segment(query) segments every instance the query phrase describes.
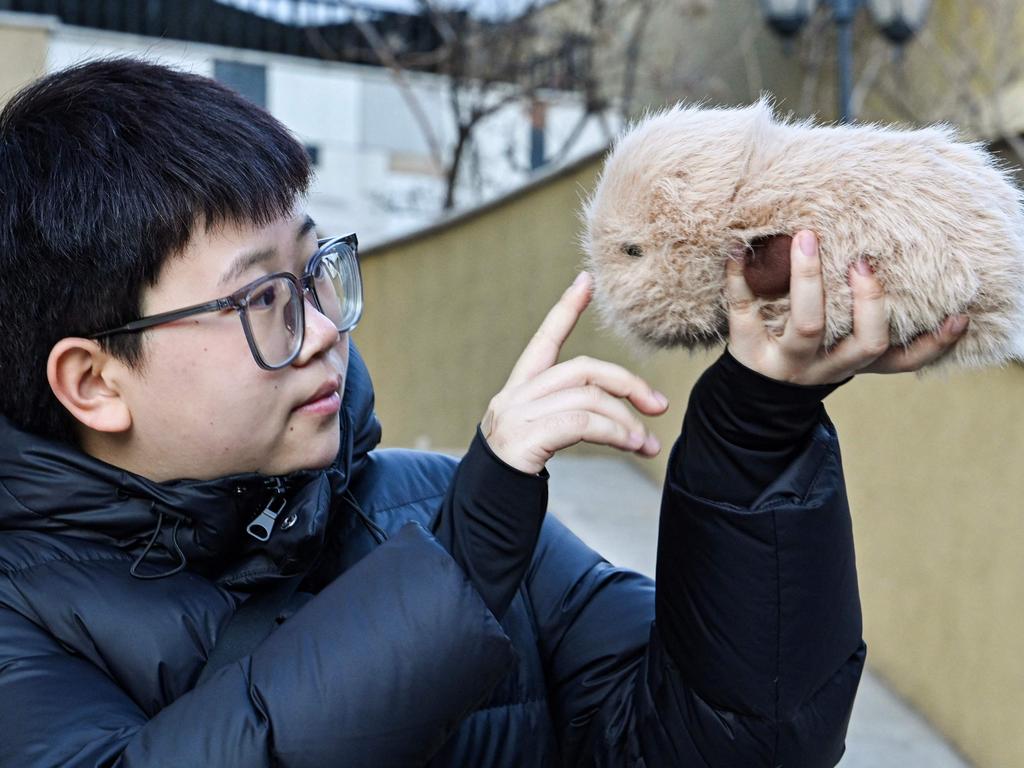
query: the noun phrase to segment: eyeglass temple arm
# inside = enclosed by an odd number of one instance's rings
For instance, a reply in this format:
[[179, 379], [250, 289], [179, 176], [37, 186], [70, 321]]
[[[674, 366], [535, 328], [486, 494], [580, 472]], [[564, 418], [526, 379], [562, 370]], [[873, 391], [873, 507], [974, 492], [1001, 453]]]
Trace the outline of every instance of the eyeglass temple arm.
[[91, 335], [86, 338], [94, 339], [116, 334], [136, 331], [171, 322], [197, 314], [235, 307], [235, 302], [230, 298], [222, 298], [201, 304], [149, 316], [132, 321], [122, 326]]

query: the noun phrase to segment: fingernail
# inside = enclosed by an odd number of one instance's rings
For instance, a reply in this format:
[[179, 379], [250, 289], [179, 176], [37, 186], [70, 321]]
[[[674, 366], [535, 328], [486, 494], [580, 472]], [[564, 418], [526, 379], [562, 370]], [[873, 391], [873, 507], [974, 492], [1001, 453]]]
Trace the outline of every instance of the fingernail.
[[638, 449], [643, 446], [646, 438], [643, 432], [632, 432], [629, 437], [629, 446], [634, 449]]
[[589, 278], [589, 273], [583, 271], [578, 274], [570, 287], [574, 289], [579, 287], [583, 285]]
[[814, 257], [817, 252], [817, 248], [816, 237], [810, 232], [804, 231], [799, 234], [799, 243], [800, 249], [805, 256], [810, 257]]
[[966, 315], [957, 315], [953, 320], [951, 326], [951, 332], [955, 334], [963, 333], [967, 326], [970, 318]]
[[659, 403], [661, 407], [666, 407], [669, 402], [667, 396], [657, 390], [653, 390], [652, 393], [655, 400]]
[[855, 263], [855, 268], [860, 275], [868, 276], [874, 273], [870, 265], [866, 259], [860, 259]]
[[647, 437], [643, 447], [647, 453], [657, 453], [660, 449], [660, 441], [652, 434]]

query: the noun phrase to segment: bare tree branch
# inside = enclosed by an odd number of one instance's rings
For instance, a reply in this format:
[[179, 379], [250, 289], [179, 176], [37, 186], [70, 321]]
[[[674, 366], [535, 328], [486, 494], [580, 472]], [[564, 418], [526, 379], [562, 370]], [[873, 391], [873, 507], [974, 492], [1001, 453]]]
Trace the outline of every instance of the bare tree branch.
[[[614, 102], [622, 114], [628, 114], [635, 102], [642, 63], [654, 8], [663, 0], [580, 0], [586, 10], [583, 16], [548, 7], [545, 0], [532, 0], [513, 17], [497, 19], [472, 12], [472, 7], [449, 11], [438, 4], [440, 0], [415, 0], [421, 16], [432, 29], [437, 41], [429, 51], [404, 51], [383, 34], [376, 17], [358, 5], [358, 0], [311, 0], [352, 10], [352, 22], [378, 61], [387, 68], [429, 150], [430, 158], [445, 182], [444, 208], [454, 207], [460, 180], [479, 185], [486, 171], [467, 163], [467, 153], [479, 159], [479, 147], [474, 136], [491, 117], [513, 103], [529, 104], [540, 88], [581, 94], [579, 116], [547, 162], [563, 163], [595, 117], [609, 141], [614, 133], [607, 114]], [[454, 132], [443, 140], [420, 92], [410, 77], [410, 69], [422, 67], [447, 78], [444, 99]], [[345, 59], [314, 25], [304, 31], [324, 59]], [[687, 7], [704, 9], [707, 0], [687, 0]]]
[[627, 115], [631, 113], [634, 95], [637, 71], [642, 43], [651, 17], [654, 4], [654, 0], [640, 0], [636, 18], [625, 50], [624, 63], [624, 73], [620, 106], [620, 114]]
[[[373, 25], [360, 18], [357, 12], [353, 20], [355, 24], [382, 63], [387, 67], [401, 95], [418, 126], [429, 148], [431, 159], [437, 172], [442, 172], [443, 163], [441, 146], [428, 117], [407, 78], [405, 72], [392, 51]], [[316, 27], [308, 27], [304, 30], [307, 37], [324, 59], [339, 60], [340, 56], [327, 42]]]

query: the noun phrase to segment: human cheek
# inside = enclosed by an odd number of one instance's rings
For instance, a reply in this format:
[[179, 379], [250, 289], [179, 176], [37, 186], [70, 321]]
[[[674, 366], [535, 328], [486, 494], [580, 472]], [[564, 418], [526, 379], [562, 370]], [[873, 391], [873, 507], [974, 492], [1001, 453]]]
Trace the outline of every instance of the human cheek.
[[243, 338], [240, 346], [230, 332], [232, 328], [219, 328], [214, 332], [182, 336], [174, 340], [168, 339], [159, 355], [162, 364], [157, 370], [161, 387], [180, 407], [179, 418], [192, 429], [199, 428], [206, 430], [213, 427], [231, 432], [234, 423], [248, 410], [256, 410], [249, 402], [255, 390], [250, 380], [261, 372], [248, 350]]
[[345, 333], [340, 336], [339, 340], [334, 346], [331, 352], [332, 362], [342, 379], [342, 387], [347, 377], [347, 371], [349, 360], [349, 334]]

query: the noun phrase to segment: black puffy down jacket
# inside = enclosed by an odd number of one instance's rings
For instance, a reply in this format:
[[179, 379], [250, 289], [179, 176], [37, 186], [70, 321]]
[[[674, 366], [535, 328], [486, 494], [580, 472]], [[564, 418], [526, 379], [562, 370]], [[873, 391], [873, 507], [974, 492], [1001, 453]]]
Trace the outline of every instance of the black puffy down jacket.
[[[270, 540], [262, 544], [242, 532], [272, 493], [259, 475], [157, 484], [16, 429], [0, 416], [0, 766], [182, 766], [212, 768], [231, 766], [458, 766], [462, 768], [531, 768], [539, 766], [817, 767], [837, 763], [864, 656], [850, 525], [836, 437], [828, 424], [820, 425], [803, 454], [751, 510], [696, 497], [669, 479], [663, 497], [657, 595], [651, 579], [611, 566], [551, 517], [544, 521], [526, 576], [510, 594], [500, 623], [438, 537], [430, 532], [457, 463], [440, 455], [375, 447], [380, 437], [369, 378], [354, 347], [343, 402], [341, 451], [332, 469], [291, 474], [274, 490], [288, 504]], [[316, 565], [302, 589], [314, 593], [252, 653], [197, 685], [200, 669], [240, 600], [286, 574], [305, 570]]]

